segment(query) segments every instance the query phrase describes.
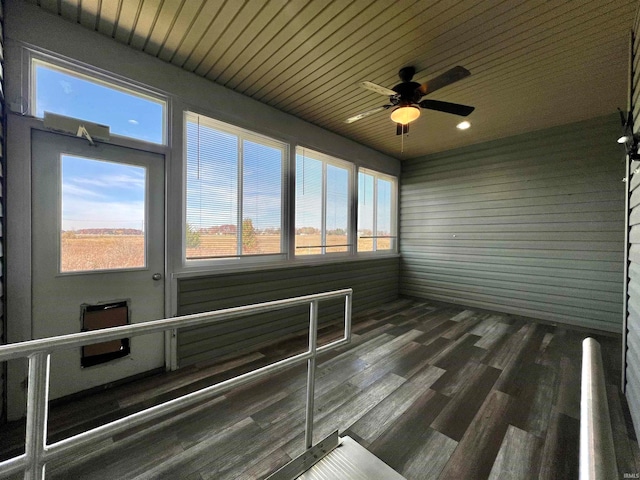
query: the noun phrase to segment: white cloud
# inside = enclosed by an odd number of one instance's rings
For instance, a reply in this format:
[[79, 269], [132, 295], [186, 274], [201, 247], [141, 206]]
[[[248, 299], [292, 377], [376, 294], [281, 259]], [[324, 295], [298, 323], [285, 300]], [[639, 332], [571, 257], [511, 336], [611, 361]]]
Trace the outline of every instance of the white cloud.
[[137, 120], [133, 119], [129, 119], [128, 122], [129, 123], [133, 125], [137, 125], [140, 123]]
[[124, 175], [104, 175], [97, 177], [74, 177], [70, 180], [78, 184], [107, 188], [128, 188], [141, 189], [145, 187], [145, 179], [144, 175], [136, 176], [122, 174]]
[[111, 202], [89, 201], [85, 200], [81, 202], [69, 202], [69, 204], [64, 206], [63, 219], [63, 230], [90, 228], [132, 228], [143, 229], [145, 214], [144, 202], [140, 201], [124, 202]]
[[76, 197], [82, 200], [88, 197], [101, 198], [105, 198], [105, 196], [99, 192], [78, 186], [71, 183], [64, 183], [63, 186], [64, 197], [68, 198], [72, 197]]
[[62, 80], [60, 80], [59, 83], [63, 90], [66, 95], [73, 93], [73, 90], [71, 85], [68, 81]]

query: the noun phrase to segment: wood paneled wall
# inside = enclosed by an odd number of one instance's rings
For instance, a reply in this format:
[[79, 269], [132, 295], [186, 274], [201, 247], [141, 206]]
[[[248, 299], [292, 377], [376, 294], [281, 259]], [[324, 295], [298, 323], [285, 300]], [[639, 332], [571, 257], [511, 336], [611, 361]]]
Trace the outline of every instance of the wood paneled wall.
[[[178, 315], [188, 314], [245, 305], [346, 288], [353, 288], [353, 311], [357, 312], [396, 299], [398, 294], [399, 260], [396, 256], [387, 258], [286, 268], [180, 279], [178, 283]], [[308, 328], [308, 308], [295, 308], [272, 313], [251, 316], [238, 320], [230, 326], [183, 329], [178, 332], [178, 361], [180, 366], [207, 361], [242, 351], [247, 351], [256, 346], [305, 332]], [[319, 308], [320, 324], [342, 318], [342, 304], [334, 302], [321, 302]]]
[[[628, 237], [627, 290], [627, 302], [625, 340], [625, 351], [623, 355], [626, 361], [625, 370], [625, 391], [636, 432], [640, 432], [640, 187], [640, 173], [634, 173], [640, 166], [640, 162], [631, 160], [629, 176], [628, 225], [629, 229]], [[634, 133], [640, 133], [640, 102], [638, 98], [640, 90], [640, 69], [638, 65], [640, 42], [638, 35], [640, 31], [640, 6], [639, 6], [634, 28], [634, 41], [632, 47], [632, 73], [630, 87], [631, 108], [634, 119]]]
[[611, 115], [433, 155], [403, 163], [400, 206], [401, 294], [479, 307], [575, 325], [620, 332], [622, 317], [624, 210], [624, 152], [615, 142], [620, 130], [619, 116]]

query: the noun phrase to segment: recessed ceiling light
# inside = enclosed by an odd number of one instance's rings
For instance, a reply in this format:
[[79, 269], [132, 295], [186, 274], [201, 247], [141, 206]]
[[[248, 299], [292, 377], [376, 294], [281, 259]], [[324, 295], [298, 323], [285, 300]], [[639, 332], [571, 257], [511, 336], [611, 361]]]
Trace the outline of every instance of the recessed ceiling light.
[[465, 130], [469, 128], [470, 128], [471, 124], [467, 121], [464, 121], [460, 123], [455, 127], [461, 130]]

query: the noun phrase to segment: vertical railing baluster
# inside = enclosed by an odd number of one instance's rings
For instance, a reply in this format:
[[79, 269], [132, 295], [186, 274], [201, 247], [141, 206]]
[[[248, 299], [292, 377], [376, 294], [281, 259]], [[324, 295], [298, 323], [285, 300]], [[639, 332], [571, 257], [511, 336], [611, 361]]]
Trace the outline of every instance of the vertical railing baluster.
[[[187, 316], [183, 318], [161, 320], [162, 325], [135, 325], [113, 328], [98, 332], [87, 332], [39, 340], [35, 346], [31, 340], [22, 344], [0, 346], [0, 360], [4, 361], [19, 358], [28, 358], [27, 419], [25, 437], [25, 453], [7, 460], [0, 461], [0, 476], [13, 475], [23, 470], [25, 480], [44, 480], [47, 462], [61, 458], [86, 444], [90, 444], [135, 425], [140, 425], [148, 420], [158, 418], [163, 414], [182, 408], [184, 403], [195, 404], [195, 399], [206, 398], [215, 391], [226, 391], [234, 386], [248, 383], [250, 374], [256, 379], [265, 377], [268, 373], [278, 371], [288, 366], [297, 365], [307, 359], [308, 366], [305, 429], [305, 441], [307, 450], [312, 447], [316, 367], [319, 301], [345, 295], [344, 321], [345, 325], [344, 338], [322, 345], [321, 350], [325, 351], [340, 347], [350, 340], [352, 297], [352, 289], [317, 294], [242, 307], [239, 313], [236, 308]], [[47, 446], [47, 426], [50, 373], [50, 355], [54, 350], [98, 342], [116, 335], [110, 330], [118, 330], [118, 336], [138, 335], [179, 328], [185, 321], [191, 326], [228, 320], [241, 313], [250, 313], [275, 310], [288, 307], [292, 304], [301, 305], [309, 303], [309, 348], [306, 352], [231, 379], [163, 404], [89, 430]]]
[[344, 324], [344, 338], [350, 342], [351, 336], [351, 325], [352, 321], [351, 317], [352, 309], [352, 295], [353, 294], [349, 293], [345, 295]]
[[45, 466], [43, 459], [47, 433], [48, 402], [49, 390], [50, 358], [50, 354], [46, 352], [40, 352], [29, 357], [29, 369], [27, 399], [27, 412], [25, 450], [28, 464], [24, 476], [25, 480], [43, 480], [45, 475]]
[[310, 309], [309, 313], [310, 317], [309, 330], [309, 351], [312, 355], [308, 360], [306, 408], [305, 431], [305, 448], [308, 449], [312, 447], [313, 437], [313, 417], [314, 405], [315, 383], [316, 358], [318, 315], [318, 300], [313, 300], [310, 304]]

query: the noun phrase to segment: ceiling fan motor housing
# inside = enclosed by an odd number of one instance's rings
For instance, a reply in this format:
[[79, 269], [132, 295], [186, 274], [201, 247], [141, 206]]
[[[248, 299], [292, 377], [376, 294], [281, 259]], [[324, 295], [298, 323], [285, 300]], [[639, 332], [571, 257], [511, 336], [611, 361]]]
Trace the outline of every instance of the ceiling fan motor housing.
[[392, 89], [398, 94], [390, 97], [390, 100], [393, 105], [410, 105], [418, 103], [422, 96], [419, 88], [421, 84], [409, 81], [398, 84]]
[[[380, 106], [376, 108], [351, 117], [345, 120], [346, 123], [351, 123], [381, 111], [393, 107], [392, 120], [397, 123], [408, 123], [416, 119], [419, 115], [420, 109], [428, 109], [461, 116], [467, 116], [474, 111], [474, 107], [436, 100], [420, 100], [424, 96], [469, 76], [470, 72], [462, 66], [456, 66], [422, 84], [412, 81], [415, 71], [414, 66], [403, 67], [399, 72], [399, 76], [402, 82], [390, 89], [368, 81], [360, 82], [361, 87], [389, 97], [389, 104]], [[399, 110], [403, 110], [408, 119], [404, 122], [399, 121]], [[417, 110], [418, 115], [410, 115], [412, 109]], [[414, 107], [405, 109], [404, 107]]]
[[398, 75], [402, 82], [410, 82], [415, 74], [416, 71], [414, 66], [408, 66], [400, 69]]

